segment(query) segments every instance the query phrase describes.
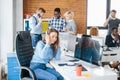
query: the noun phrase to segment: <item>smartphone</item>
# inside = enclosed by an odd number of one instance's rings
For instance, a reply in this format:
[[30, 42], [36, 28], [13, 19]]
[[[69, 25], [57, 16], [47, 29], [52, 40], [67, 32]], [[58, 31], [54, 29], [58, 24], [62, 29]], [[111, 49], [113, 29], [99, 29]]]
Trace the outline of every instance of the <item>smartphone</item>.
[[40, 13], [39, 15], [38, 13], [39, 19], [41, 17]]

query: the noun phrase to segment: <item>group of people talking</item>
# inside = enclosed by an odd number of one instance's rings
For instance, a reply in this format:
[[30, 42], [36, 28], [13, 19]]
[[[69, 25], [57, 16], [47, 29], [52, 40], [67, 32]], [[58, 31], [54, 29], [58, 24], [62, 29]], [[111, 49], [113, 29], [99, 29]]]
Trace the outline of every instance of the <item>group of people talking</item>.
[[[49, 27], [48, 25], [49, 29], [53, 28], [59, 31], [60, 32], [67, 32], [71, 34], [76, 34], [76, 24], [73, 18], [74, 18], [74, 12], [69, 10], [70, 11], [66, 11], [63, 16], [65, 16], [63, 17], [65, 18], [61, 17], [61, 12], [60, 8], [55, 8], [54, 11], [54, 16], [52, 18], [48, 18], [49, 20], [48, 19]], [[32, 46], [35, 47], [36, 47], [37, 42], [40, 40], [42, 40], [42, 29], [41, 31], [42, 27], [41, 29], [42, 25], [42, 21], [45, 19], [43, 17], [45, 12], [47, 11], [43, 8], [38, 8], [35, 13], [36, 14], [32, 14], [34, 15], [30, 17], [29, 22], [30, 31], [32, 39]]]

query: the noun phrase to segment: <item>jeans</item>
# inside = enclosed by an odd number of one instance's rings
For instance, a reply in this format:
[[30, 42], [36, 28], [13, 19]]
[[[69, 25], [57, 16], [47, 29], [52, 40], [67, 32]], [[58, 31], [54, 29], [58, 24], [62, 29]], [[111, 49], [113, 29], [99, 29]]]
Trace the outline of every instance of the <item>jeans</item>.
[[42, 38], [41, 34], [31, 34], [32, 42], [32, 47], [36, 47], [37, 42], [40, 40], [42, 40]]
[[46, 65], [45, 64], [37, 63], [31, 63], [30, 66], [30, 68], [34, 71], [37, 78], [37, 79], [42, 80], [64, 80], [64, 78], [59, 74], [61, 73], [59, 73], [53, 68], [46, 67]]

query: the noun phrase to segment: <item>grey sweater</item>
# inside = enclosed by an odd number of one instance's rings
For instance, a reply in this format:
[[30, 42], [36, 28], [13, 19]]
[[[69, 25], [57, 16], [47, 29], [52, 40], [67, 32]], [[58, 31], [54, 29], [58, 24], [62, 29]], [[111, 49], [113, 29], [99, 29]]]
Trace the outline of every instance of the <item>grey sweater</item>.
[[76, 24], [74, 20], [69, 20], [71, 21], [67, 21], [66, 28], [70, 31], [74, 31], [72, 32], [76, 33]]

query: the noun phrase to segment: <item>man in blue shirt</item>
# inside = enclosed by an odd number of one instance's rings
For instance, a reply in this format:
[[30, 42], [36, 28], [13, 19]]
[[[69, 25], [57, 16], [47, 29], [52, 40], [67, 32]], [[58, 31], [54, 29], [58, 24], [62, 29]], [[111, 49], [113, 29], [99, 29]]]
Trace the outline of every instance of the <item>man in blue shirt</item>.
[[50, 19], [49, 24], [49, 28], [54, 28], [60, 32], [65, 31], [63, 30], [66, 24], [65, 19], [61, 18], [60, 14], [61, 16], [60, 8], [55, 8], [54, 11], [54, 17]]
[[42, 40], [42, 34], [41, 36], [42, 31], [41, 30], [41, 26], [42, 18], [44, 14], [46, 11], [42, 8], [38, 8], [36, 11], [36, 12], [29, 20], [30, 31], [32, 40], [32, 46], [35, 47], [38, 41], [41, 40]]

